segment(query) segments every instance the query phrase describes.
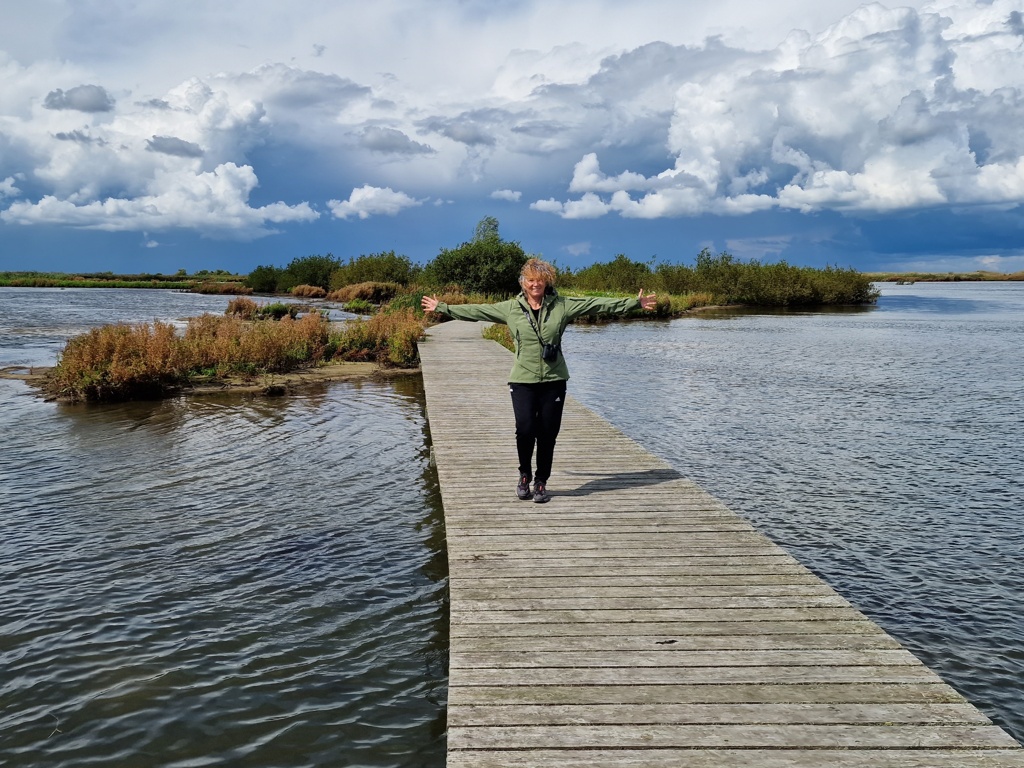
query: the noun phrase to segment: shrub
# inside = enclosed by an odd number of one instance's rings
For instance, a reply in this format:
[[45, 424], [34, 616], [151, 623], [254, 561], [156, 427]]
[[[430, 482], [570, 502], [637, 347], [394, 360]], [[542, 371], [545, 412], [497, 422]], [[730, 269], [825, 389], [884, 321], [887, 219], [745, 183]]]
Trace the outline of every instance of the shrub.
[[261, 318], [270, 318], [279, 320], [286, 316], [294, 318], [298, 317], [299, 309], [298, 305], [279, 302], [275, 302], [262, 306], [256, 315]]
[[407, 256], [396, 255], [394, 251], [390, 251], [350, 258], [348, 263], [340, 266], [331, 273], [330, 286], [332, 290], [359, 283], [393, 283], [404, 286], [409, 284], [418, 274], [419, 268], [413, 265]]
[[504, 241], [498, 236], [497, 221], [489, 217], [479, 223], [474, 239], [454, 249], [444, 249], [423, 270], [422, 279], [430, 285], [439, 286], [458, 284], [468, 291], [508, 296], [519, 291], [519, 274], [528, 256], [518, 243]]
[[636, 262], [619, 253], [611, 262], [593, 264], [574, 273], [567, 273], [559, 279], [561, 285], [583, 291], [591, 290], [610, 291], [635, 294], [642, 289], [650, 289], [654, 283], [653, 274], [648, 263]]
[[175, 327], [169, 323], [155, 322], [130, 325], [119, 324], [100, 327], [68, 340], [48, 385], [54, 394], [74, 400], [107, 401], [156, 397], [181, 381], [185, 363], [178, 349]]
[[327, 297], [331, 301], [348, 302], [354, 300], [360, 300], [380, 304], [393, 298], [398, 294], [402, 287], [398, 282], [377, 282], [369, 281], [345, 286], [329, 293]]
[[236, 315], [246, 320], [251, 320], [256, 317], [260, 309], [258, 303], [248, 298], [242, 297], [230, 300], [225, 311], [225, 315]]
[[264, 320], [245, 322], [235, 316], [206, 315], [190, 320], [182, 340], [183, 356], [189, 363], [189, 371], [193, 373], [213, 369], [219, 374], [239, 373], [284, 372], [303, 364], [313, 364], [322, 360], [328, 343], [329, 323], [317, 313], [310, 313], [297, 320], [287, 316], [278, 321]]
[[257, 266], [245, 279], [245, 284], [255, 292], [264, 293], [273, 293], [277, 291], [277, 285], [281, 277], [282, 270], [272, 266]]
[[211, 282], [203, 282], [191, 288], [191, 292], [200, 294], [223, 295], [252, 295], [253, 289], [241, 283], [235, 282]]
[[347, 323], [344, 330], [332, 340], [336, 347], [335, 356], [340, 359], [354, 361], [373, 361], [386, 366], [408, 367], [415, 366], [418, 361], [417, 341], [423, 334], [423, 324], [410, 307], [402, 310], [378, 314], [367, 320], [355, 320]]
[[315, 255], [293, 259], [278, 277], [276, 289], [279, 292], [287, 292], [300, 285], [318, 286], [326, 291], [330, 286], [330, 276], [340, 266], [340, 262], [330, 254], [325, 256]]
[[365, 300], [357, 298], [348, 302], [343, 305], [345, 310], [355, 314], [370, 315], [374, 313], [375, 306], [369, 302]]
[[327, 294], [326, 290], [322, 287], [304, 284], [293, 287], [290, 292], [292, 296], [307, 298], [324, 298]]

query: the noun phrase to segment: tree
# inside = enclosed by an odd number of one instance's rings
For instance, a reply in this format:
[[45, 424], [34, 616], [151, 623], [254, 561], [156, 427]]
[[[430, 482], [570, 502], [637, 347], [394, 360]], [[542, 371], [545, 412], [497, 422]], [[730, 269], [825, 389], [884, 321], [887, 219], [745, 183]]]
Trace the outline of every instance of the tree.
[[321, 287], [325, 290], [329, 290], [331, 274], [342, 265], [331, 253], [325, 256], [315, 255], [293, 259], [284, 270], [278, 281], [277, 290], [281, 292], [286, 292], [299, 285], [308, 285]]
[[476, 226], [473, 241], [485, 241], [493, 239], [500, 240], [499, 231], [499, 221], [494, 217], [488, 216], [480, 220]]
[[406, 285], [415, 278], [418, 270], [406, 256], [398, 255], [393, 251], [362, 255], [357, 258], [350, 258], [348, 263], [341, 266], [332, 273], [330, 280], [330, 286], [332, 290], [359, 283], [370, 282], [388, 282]]
[[261, 265], [254, 269], [244, 280], [245, 285], [258, 293], [275, 293], [277, 290], [277, 285], [282, 271], [275, 267], [267, 265]]
[[456, 284], [466, 292], [505, 295], [516, 293], [519, 289], [518, 281], [521, 269], [528, 256], [518, 243], [502, 241], [498, 233], [498, 221], [492, 217], [486, 217], [477, 224], [473, 240], [464, 243], [454, 249], [442, 249], [436, 258], [424, 268], [423, 279], [429, 284], [439, 287]]

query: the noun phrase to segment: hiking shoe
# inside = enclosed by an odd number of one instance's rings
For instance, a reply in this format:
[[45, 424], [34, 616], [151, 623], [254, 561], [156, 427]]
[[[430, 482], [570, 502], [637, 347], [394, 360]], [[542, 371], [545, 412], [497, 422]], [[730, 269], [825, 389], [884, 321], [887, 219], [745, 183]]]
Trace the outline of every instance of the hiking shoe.
[[545, 503], [550, 500], [550, 496], [546, 490], [546, 484], [542, 482], [536, 482], [534, 486], [533, 501], [536, 503]]
[[517, 495], [520, 500], [529, 500], [533, 495], [530, 490], [530, 479], [525, 476], [521, 476], [520, 480], [517, 486], [516, 491]]

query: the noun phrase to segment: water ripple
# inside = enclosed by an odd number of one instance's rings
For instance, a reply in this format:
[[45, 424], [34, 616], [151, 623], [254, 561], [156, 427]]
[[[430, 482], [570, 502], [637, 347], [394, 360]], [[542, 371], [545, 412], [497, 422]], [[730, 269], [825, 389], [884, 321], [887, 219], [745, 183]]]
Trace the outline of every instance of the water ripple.
[[139, 764], [167, 766], [230, 765], [441, 765], [444, 756], [443, 717], [447, 632], [444, 574], [432, 566], [444, 537], [425, 452], [422, 405], [416, 385], [404, 384], [339, 384], [278, 401], [232, 397], [87, 408], [5, 409], [5, 425], [25, 438], [0, 458], [6, 538], [0, 543], [0, 576], [6, 591], [0, 614], [0, 665], [6, 672], [0, 684], [0, 742], [18, 766]]
[[[877, 311], [846, 313], [737, 314], [711, 318], [571, 329], [565, 344], [572, 372], [571, 392], [724, 500], [838, 589], [1016, 737], [1024, 742], [1024, 616], [1019, 605], [1024, 589], [1024, 414], [1018, 405], [1024, 360], [1014, 352], [1024, 340], [1024, 285], [931, 285], [884, 289], [898, 301], [881, 300]], [[645, 397], [622, 399], [625, 389]]]

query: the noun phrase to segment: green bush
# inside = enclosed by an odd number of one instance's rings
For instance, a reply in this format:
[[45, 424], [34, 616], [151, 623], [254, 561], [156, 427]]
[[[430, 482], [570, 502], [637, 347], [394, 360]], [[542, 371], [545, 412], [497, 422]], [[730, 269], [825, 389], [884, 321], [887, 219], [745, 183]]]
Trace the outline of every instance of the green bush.
[[393, 250], [391, 251], [365, 255], [349, 259], [348, 263], [339, 266], [330, 275], [330, 289], [334, 291], [347, 286], [362, 283], [390, 283], [405, 286], [414, 280], [419, 272], [419, 267], [413, 265], [407, 256], [397, 255]]
[[260, 293], [273, 293], [277, 292], [277, 286], [281, 276], [281, 270], [273, 266], [261, 265], [254, 269], [245, 279], [245, 284], [254, 291]]
[[300, 311], [298, 305], [279, 302], [275, 302], [260, 307], [256, 315], [260, 318], [267, 318], [280, 320], [287, 316], [295, 319]]
[[619, 254], [609, 263], [597, 263], [581, 269], [574, 273], [567, 273], [559, 277], [559, 284], [565, 287], [583, 291], [594, 290], [636, 294], [642, 289], [650, 290], [654, 283], [653, 274], [649, 263], [633, 261], [623, 254]]
[[295, 287], [301, 285], [317, 286], [327, 291], [330, 286], [330, 276], [340, 265], [339, 261], [330, 254], [325, 256], [315, 255], [293, 259], [284, 270], [279, 273], [276, 290], [283, 293], [289, 292]]
[[503, 241], [498, 234], [497, 221], [488, 216], [478, 224], [474, 239], [453, 249], [444, 249], [422, 271], [421, 280], [431, 287], [459, 286], [463, 291], [507, 296], [518, 292], [520, 272], [528, 257], [518, 242]]

